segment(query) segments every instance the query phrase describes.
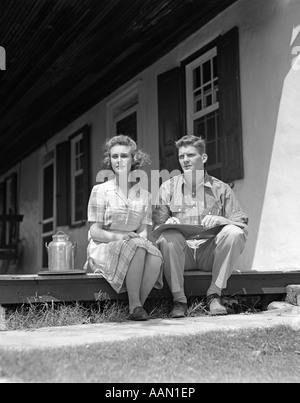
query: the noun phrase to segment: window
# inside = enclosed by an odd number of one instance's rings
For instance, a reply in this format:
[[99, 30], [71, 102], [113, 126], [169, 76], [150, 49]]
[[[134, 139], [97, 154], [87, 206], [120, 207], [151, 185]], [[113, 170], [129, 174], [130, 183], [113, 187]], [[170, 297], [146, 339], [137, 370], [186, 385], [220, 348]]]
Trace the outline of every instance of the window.
[[135, 110], [131, 114], [129, 110], [129, 113], [124, 117], [120, 116], [117, 120], [116, 118], [116, 128], [115, 132], [118, 134], [122, 134], [130, 136], [134, 141], [137, 141], [137, 111]]
[[207, 145], [207, 152], [209, 157], [206, 169], [215, 176], [221, 177], [221, 165], [220, 150], [221, 144], [219, 130], [219, 102], [218, 95], [219, 85], [217, 59], [217, 49], [216, 47], [186, 66], [186, 74], [187, 122], [188, 132], [205, 138]]
[[80, 226], [85, 224], [87, 217], [87, 210], [88, 198], [90, 193], [89, 180], [89, 126], [84, 126], [73, 134], [69, 139], [60, 143], [56, 144], [55, 139], [47, 143], [47, 146], [41, 150], [40, 161], [40, 191], [41, 209], [40, 214], [41, 220], [40, 254], [39, 261], [43, 268], [47, 267], [48, 263], [48, 258], [45, 243], [49, 244], [52, 240], [52, 236], [57, 232], [58, 227], [69, 226]]
[[141, 82], [137, 82], [108, 102], [107, 107], [108, 137], [118, 134], [124, 134], [130, 136], [135, 141], [139, 141], [142, 135], [142, 127], [140, 117], [140, 108]]
[[192, 55], [181, 63], [181, 65], [159, 75], [157, 80], [158, 90], [158, 109], [160, 152], [160, 169], [166, 169], [170, 171], [177, 168], [178, 160], [177, 151], [173, 143], [185, 134], [192, 134], [201, 135], [206, 138], [208, 159], [206, 166], [207, 171], [212, 175], [228, 183], [243, 177], [242, 123], [241, 116], [240, 82], [239, 63], [239, 37], [238, 28], [235, 27]]
[[56, 146], [56, 208], [57, 216], [56, 218], [57, 226], [79, 226], [85, 224], [87, 217], [87, 207], [90, 190], [90, 174], [89, 141], [89, 126], [84, 126], [73, 134], [67, 141], [60, 143]]

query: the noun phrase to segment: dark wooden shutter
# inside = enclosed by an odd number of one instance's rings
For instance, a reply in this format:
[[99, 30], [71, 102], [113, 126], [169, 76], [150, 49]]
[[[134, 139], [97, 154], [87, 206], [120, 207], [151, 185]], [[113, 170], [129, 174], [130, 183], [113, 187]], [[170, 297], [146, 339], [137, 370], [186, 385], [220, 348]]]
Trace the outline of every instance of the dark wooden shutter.
[[[5, 214], [5, 184], [3, 181], [0, 185], [0, 215]], [[6, 235], [5, 229], [5, 225], [0, 219], [0, 244], [4, 244], [5, 242], [5, 233]]]
[[158, 108], [159, 130], [160, 167], [161, 170], [166, 169], [170, 172], [176, 169], [180, 169], [175, 141], [184, 135], [182, 122], [182, 109], [181, 104], [182, 100], [181, 69], [178, 67], [158, 76]]
[[56, 146], [56, 204], [57, 222], [57, 226], [64, 226], [70, 224], [71, 219], [70, 218], [70, 184], [69, 180], [70, 176], [69, 146], [69, 143], [70, 142], [66, 141], [61, 143]]
[[17, 214], [18, 209], [17, 202], [17, 189], [18, 177], [17, 173], [14, 173], [5, 179], [5, 210], [6, 214]]
[[239, 39], [238, 28], [236, 27], [220, 38], [218, 45], [218, 60], [219, 82], [220, 121], [221, 147], [222, 173], [222, 180], [227, 183], [243, 177], [242, 133], [241, 112], [240, 85], [239, 60]]
[[83, 220], [87, 220], [87, 208], [90, 192], [91, 191], [90, 186], [91, 181], [90, 178], [90, 135], [89, 128], [88, 126], [84, 126], [83, 131], [83, 207], [82, 205], [83, 213]]

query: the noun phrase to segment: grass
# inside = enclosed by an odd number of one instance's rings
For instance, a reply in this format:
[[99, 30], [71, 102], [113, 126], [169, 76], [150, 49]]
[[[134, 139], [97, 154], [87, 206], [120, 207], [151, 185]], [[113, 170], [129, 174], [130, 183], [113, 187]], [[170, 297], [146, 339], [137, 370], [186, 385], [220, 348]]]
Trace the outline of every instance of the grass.
[[[221, 331], [181, 337], [169, 337], [162, 336], [70, 348], [62, 348], [51, 350], [51, 355], [48, 350], [13, 351], [0, 349], [0, 377], [16, 382], [73, 383], [177, 383], [195, 383], [298, 383], [300, 379], [300, 332], [284, 326], [280, 326], [275, 328], [237, 331]], [[104, 385], [99, 391], [98, 397], [100, 398], [106, 387]]]
[[[128, 304], [126, 300], [111, 301], [84, 303], [43, 303], [6, 307], [6, 318], [7, 330], [14, 330], [35, 329], [44, 327], [77, 325], [103, 323], [108, 322], [123, 322], [127, 320], [128, 316]], [[260, 299], [255, 297], [251, 299], [241, 298], [226, 298], [225, 302], [231, 313], [254, 312], [260, 309]], [[151, 300], [146, 301], [145, 308], [152, 319], [159, 318], [167, 318], [172, 307], [172, 300], [167, 298]], [[204, 299], [189, 298], [188, 303], [188, 316], [196, 316], [207, 315]]]

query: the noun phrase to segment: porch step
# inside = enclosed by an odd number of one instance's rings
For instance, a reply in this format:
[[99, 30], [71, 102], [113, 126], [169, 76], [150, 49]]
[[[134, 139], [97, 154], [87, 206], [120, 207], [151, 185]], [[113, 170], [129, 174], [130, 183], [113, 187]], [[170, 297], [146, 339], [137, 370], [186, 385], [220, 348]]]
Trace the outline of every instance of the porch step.
[[[0, 275], [0, 304], [4, 305], [40, 302], [52, 302], [93, 301], [98, 300], [121, 299], [127, 298], [127, 293], [117, 294], [107, 282], [100, 274], [89, 273], [82, 275], [58, 275], [40, 276], [35, 274], [29, 275]], [[268, 295], [273, 294], [282, 295], [286, 294], [286, 286], [293, 284], [300, 284], [300, 271], [287, 271], [265, 272], [252, 271], [248, 272], [234, 272], [228, 281], [228, 285], [225, 291], [227, 295]], [[185, 291], [187, 296], [200, 297], [204, 297], [211, 281], [211, 274], [198, 271], [190, 271], [185, 274]], [[162, 290], [155, 289], [151, 292], [150, 297], [168, 297], [172, 295], [166, 283]]]

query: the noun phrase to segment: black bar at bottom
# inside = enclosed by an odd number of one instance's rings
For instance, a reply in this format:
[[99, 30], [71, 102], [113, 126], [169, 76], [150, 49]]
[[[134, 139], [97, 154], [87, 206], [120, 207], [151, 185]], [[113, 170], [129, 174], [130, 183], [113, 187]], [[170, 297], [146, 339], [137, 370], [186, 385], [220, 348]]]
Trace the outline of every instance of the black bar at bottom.
[[154, 383], [144, 384], [140, 383], [116, 384], [107, 384], [101, 384], [101, 390], [100, 394], [102, 398], [106, 398], [110, 399], [115, 398], [129, 399], [133, 401], [145, 399], [170, 398], [174, 399], [179, 398], [197, 399], [199, 402], [200, 396], [200, 389], [203, 397], [203, 390], [201, 385], [193, 383], [189, 384]]

